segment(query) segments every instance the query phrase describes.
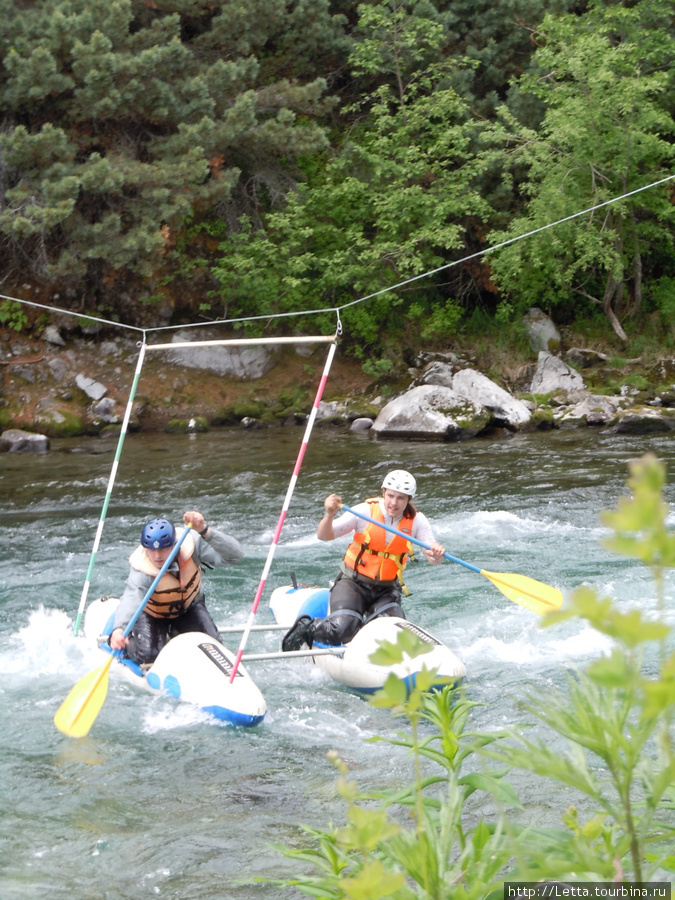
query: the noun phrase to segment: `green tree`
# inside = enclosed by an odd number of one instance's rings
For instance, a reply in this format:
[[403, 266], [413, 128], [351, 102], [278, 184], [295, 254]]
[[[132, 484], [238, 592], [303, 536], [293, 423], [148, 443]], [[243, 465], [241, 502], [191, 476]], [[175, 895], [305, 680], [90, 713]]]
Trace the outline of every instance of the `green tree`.
[[407, 88], [428, 66], [437, 63], [445, 40], [444, 28], [438, 10], [427, 0], [387, 0], [383, 2], [358, 4], [358, 24], [354, 31], [355, 45], [349, 59], [355, 76], [375, 76], [379, 83], [391, 83], [401, 107], [405, 105]]
[[[386, 291], [387, 287], [445, 264], [452, 252], [462, 248], [467, 219], [485, 206], [470, 186], [476, 174], [470, 151], [470, 135], [465, 124], [466, 109], [453, 90], [431, 89], [431, 83], [423, 79], [424, 93], [409, 91], [405, 108], [394, 103], [386, 87], [381, 89], [365, 125], [353, 131], [337, 156], [329, 160], [315, 183], [303, 185], [288, 197], [286, 208], [267, 217], [264, 232], [253, 233], [251, 224], [245, 225], [238, 242], [223, 244], [224, 255], [214, 271], [223, 285], [222, 292], [232, 311], [252, 302], [258, 314], [271, 315], [298, 308], [311, 309], [340, 306], [381, 291], [387, 292], [343, 314], [353, 336], [379, 346], [385, 321], [392, 330], [402, 327], [406, 315], [401, 305], [403, 296], [419, 296], [417, 284], [398, 291]], [[443, 293], [425, 282], [425, 295], [442, 303]]]
[[114, 283], [129, 273], [149, 283], [171, 264], [173, 242], [184, 221], [217, 210], [256, 209], [287, 190], [297, 174], [294, 159], [326, 146], [324, 131], [318, 119], [326, 111], [325, 79], [309, 76], [311, 55], [318, 49], [323, 60], [339, 56], [343, 37], [340, 18], [330, 14], [328, 0], [253, 0], [247, 3], [177, 0], [160, 4], [125, 0], [51, 0], [33, 5], [4, 0], [0, 34], [5, 51], [0, 72], [0, 107], [4, 121], [0, 141], [0, 228], [6, 252], [16, 269], [92, 290]]
[[[487, 138], [504, 148], [498, 158], [523, 199], [522, 210], [506, 229], [492, 232], [489, 241], [496, 243], [513, 239], [609, 199], [636, 190], [668, 175], [675, 150], [672, 140], [675, 127], [668, 105], [669, 74], [662, 67], [672, 57], [675, 41], [660, 19], [655, 22], [648, 6], [639, 3], [634, 9], [598, 3], [586, 16], [547, 17], [536, 38], [541, 45], [533, 59], [533, 69], [519, 81], [519, 91], [540, 101], [545, 112], [539, 128], [527, 128], [505, 107], [497, 125], [486, 130]], [[650, 255], [657, 251], [672, 258], [672, 223], [674, 210], [667, 189], [646, 191], [608, 206], [583, 219], [577, 219], [511, 244], [491, 257], [491, 269], [507, 301], [519, 309], [535, 304], [561, 309], [601, 308], [620, 340], [627, 340], [622, 321], [640, 311]]]
[[222, 284], [222, 294], [231, 313], [253, 303], [258, 314], [273, 315], [295, 309], [321, 309], [345, 305], [361, 297], [379, 295], [346, 310], [343, 319], [359, 353], [382, 351], [390, 334], [397, 339], [407, 322], [418, 329], [429, 313], [450, 330], [462, 314], [458, 299], [449, 294], [441, 279], [395, 291], [386, 288], [446, 264], [463, 246], [468, 223], [488, 210], [473, 187], [478, 168], [474, 158], [468, 107], [447, 83], [455, 64], [429, 62], [440, 53], [444, 30], [436, 25], [428, 3], [386, 2], [376, 6], [360, 5], [361, 19], [351, 64], [356, 75], [368, 74], [380, 81], [379, 87], [346, 111], [355, 121], [331, 156], [326, 155], [323, 165], [308, 169], [308, 179], [288, 196], [285, 208], [266, 217], [264, 231], [255, 233], [252, 221], [243, 223], [240, 239], [223, 244], [224, 255], [213, 271]]

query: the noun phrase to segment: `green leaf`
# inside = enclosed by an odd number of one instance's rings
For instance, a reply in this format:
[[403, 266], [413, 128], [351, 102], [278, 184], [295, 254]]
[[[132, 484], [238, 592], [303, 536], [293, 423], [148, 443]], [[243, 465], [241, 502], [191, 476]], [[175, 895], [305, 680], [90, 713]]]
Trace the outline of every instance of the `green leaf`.
[[370, 860], [365, 863], [357, 876], [341, 879], [341, 886], [345, 893], [345, 897], [351, 900], [374, 900], [393, 896], [403, 885], [405, 881], [404, 873], [393, 873], [387, 871], [379, 860]]
[[504, 803], [517, 808], [522, 809], [522, 805], [516, 793], [511, 785], [500, 778], [495, 777], [485, 773], [475, 773], [459, 778], [458, 784], [471, 788], [471, 793], [477, 790], [483, 790], [490, 794], [501, 803]]

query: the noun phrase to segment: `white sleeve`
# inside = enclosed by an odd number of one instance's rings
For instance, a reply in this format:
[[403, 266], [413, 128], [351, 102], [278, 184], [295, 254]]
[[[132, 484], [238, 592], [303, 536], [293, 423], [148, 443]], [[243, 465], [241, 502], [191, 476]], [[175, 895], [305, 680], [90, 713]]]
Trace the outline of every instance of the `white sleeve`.
[[412, 537], [413, 537], [427, 544], [432, 544], [435, 540], [434, 534], [431, 526], [426, 516], [422, 513], [418, 512], [414, 519], [412, 531]]
[[[341, 515], [333, 521], [333, 533], [336, 538], [341, 537], [353, 531], [361, 531], [369, 523], [365, 520], [361, 519], [353, 513], [348, 512]], [[368, 516], [370, 511], [368, 503], [360, 503], [354, 507], [355, 513], [363, 513]]]

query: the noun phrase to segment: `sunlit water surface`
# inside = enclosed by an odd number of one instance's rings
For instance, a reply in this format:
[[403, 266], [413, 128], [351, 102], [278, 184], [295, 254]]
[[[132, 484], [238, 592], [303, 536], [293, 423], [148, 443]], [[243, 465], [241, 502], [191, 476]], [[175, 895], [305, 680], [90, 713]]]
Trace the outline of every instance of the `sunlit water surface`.
[[[227, 726], [176, 700], [142, 691], [112, 673], [107, 699], [88, 737], [70, 740], [55, 729], [52, 716], [75, 682], [101, 663], [98, 655], [73, 628], [116, 448], [114, 438], [54, 442], [47, 456], [0, 455], [0, 529], [3, 551], [0, 596], [0, 785], [0, 898], [89, 900], [161, 897], [183, 900], [251, 900], [279, 896], [278, 890], [255, 879], [290, 875], [294, 866], [271, 845], [301, 846], [307, 839], [298, 824], [326, 826], [345, 817], [326, 752], [337, 749], [363, 789], [391, 786], [412, 780], [411, 761], [404, 751], [367, 738], [392, 735], [400, 725], [302, 660], [266, 660], [248, 665], [270, 708], [263, 725], [247, 731]], [[644, 567], [603, 550], [599, 511], [613, 507], [625, 489], [628, 461], [652, 449], [672, 471], [675, 443], [670, 437], [629, 438], [581, 430], [448, 445], [407, 442], [384, 443], [330, 427], [316, 428], [310, 442], [256, 619], [259, 624], [273, 621], [267, 605], [272, 588], [289, 582], [292, 570], [301, 583], [325, 585], [336, 572], [345, 543], [321, 544], [314, 536], [324, 497], [335, 489], [349, 505], [377, 493], [384, 473], [395, 466], [412, 470], [418, 479], [418, 500], [450, 554], [487, 570], [524, 573], [568, 592], [586, 582], [625, 605], [653, 608], [653, 585]], [[247, 558], [234, 568], [207, 573], [207, 601], [218, 624], [244, 624], [251, 608], [304, 433], [302, 427], [255, 431], [228, 429], [192, 436], [130, 435], [125, 442], [88, 597], [120, 593], [129, 556], [145, 518], [161, 513], [177, 521], [184, 509], [195, 508], [242, 540]], [[488, 580], [452, 563], [433, 568], [420, 560], [407, 568], [407, 615], [450, 645], [467, 664], [469, 698], [478, 701], [471, 728], [494, 729], [519, 722], [518, 700], [564, 685], [566, 672], [607, 650], [608, 640], [577, 622], [543, 630], [538, 616], [508, 601]], [[571, 796], [514, 773], [512, 778], [532, 822], [557, 825]], [[251, 634], [248, 650], [277, 651], [279, 633]], [[490, 815], [490, 802], [476, 800], [473, 813]], [[673, 610], [673, 584], [667, 583], [667, 605]]]

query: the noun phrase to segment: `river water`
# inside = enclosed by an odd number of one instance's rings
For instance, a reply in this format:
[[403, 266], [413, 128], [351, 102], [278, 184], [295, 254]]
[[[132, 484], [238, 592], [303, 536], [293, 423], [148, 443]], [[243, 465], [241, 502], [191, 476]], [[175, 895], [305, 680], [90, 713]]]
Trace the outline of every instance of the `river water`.
[[[344, 820], [327, 751], [337, 749], [362, 788], [373, 789], [413, 780], [407, 754], [368, 737], [392, 735], [400, 725], [303, 660], [264, 660], [247, 666], [269, 704], [264, 724], [252, 730], [229, 727], [174, 699], [143, 692], [112, 673], [106, 701], [88, 737], [75, 741], [53, 726], [54, 713], [75, 682], [101, 662], [73, 627], [116, 448], [116, 438], [55, 441], [45, 456], [0, 455], [0, 532], [3, 546], [0, 595], [0, 785], [0, 897], [4, 900], [121, 900], [160, 897], [182, 900], [257, 900], [281, 895], [255, 878], [291, 875], [294, 866], [273, 848], [275, 841], [296, 847], [307, 841], [298, 824], [325, 826]], [[336, 572], [345, 542], [322, 544], [314, 536], [324, 497], [335, 489], [349, 506], [377, 492], [383, 476], [390, 468], [408, 468], [418, 477], [418, 502], [450, 554], [490, 571], [520, 572], [561, 588], [564, 594], [587, 582], [623, 604], [651, 608], [654, 588], [644, 567], [603, 550], [599, 511], [613, 507], [625, 489], [628, 461], [651, 449], [673, 470], [675, 443], [672, 438], [610, 436], [586, 429], [447, 445], [400, 441], [383, 443], [333, 427], [314, 428], [256, 618], [258, 625], [273, 621], [267, 605], [272, 588], [289, 583], [292, 570], [300, 583], [325, 585]], [[207, 602], [218, 624], [243, 624], [249, 614], [304, 432], [302, 427], [256, 431], [225, 429], [192, 436], [129, 435], [125, 441], [88, 598], [120, 592], [127, 572], [127, 558], [147, 517], [162, 514], [176, 520], [190, 507], [241, 538], [247, 557], [236, 567], [207, 573]], [[480, 702], [470, 727], [490, 730], [518, 721], [517, 699], [563, 683], [567, 671], [607, 649], [606, 639], [577, 622], [543, 630], [538, 616], [510, 602], [486, 579], [448, 561], [434, 568], [421, 561], [409, 565], [407, 615], [452, 647], [467, 665], [469, 697]], [[557, 825], [570, 797], [546, 791], [514, 772], [512, 780], [527, 806], [528, 822]], [[279, 633], [252, 633], [246, 650], [278, 650]], [[667, 604], [673, 609], [673, 584], [667, 582]], [[239, 637], [225, 639], [236, 650]]]

